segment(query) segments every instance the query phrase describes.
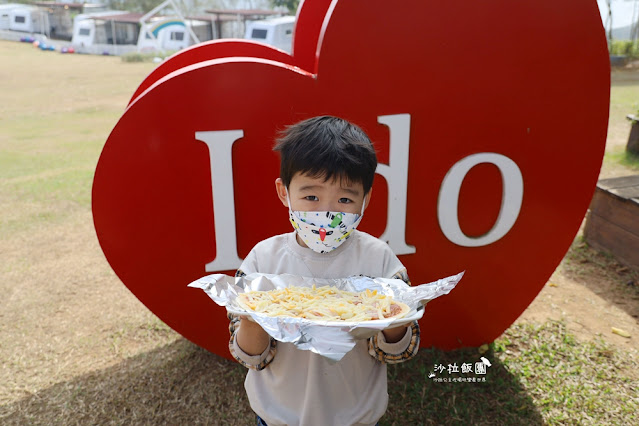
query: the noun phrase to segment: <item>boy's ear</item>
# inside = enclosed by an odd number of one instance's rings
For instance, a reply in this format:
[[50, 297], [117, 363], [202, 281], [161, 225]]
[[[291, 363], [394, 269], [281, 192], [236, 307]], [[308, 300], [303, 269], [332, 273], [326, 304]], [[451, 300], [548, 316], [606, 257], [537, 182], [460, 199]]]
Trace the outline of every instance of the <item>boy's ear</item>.
[[285, 207], [288, 207], [287, 192], [286, 187], [283, 182], [281, 178], [277, 178], [275, 181], [276, 190], [278, 197]]
[[366, 210], [367, 209], [370, 202], [370, 201], [372, 194], [372, 187], [365, 196], [364, 203], [365, 205], [364, 210]]

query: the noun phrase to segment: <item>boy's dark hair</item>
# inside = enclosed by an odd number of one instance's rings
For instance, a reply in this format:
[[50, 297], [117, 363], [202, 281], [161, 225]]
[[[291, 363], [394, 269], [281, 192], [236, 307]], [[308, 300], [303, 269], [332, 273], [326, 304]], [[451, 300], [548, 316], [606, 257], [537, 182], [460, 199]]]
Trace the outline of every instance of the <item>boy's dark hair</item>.
[[346, 179], [351, 182], [361, 182], [363, 186], [365, 195], [371, 189], [377, 164], [376, 154], [372, 143], [366, 134], [357, 126], [341, 118], [330, 116], [320, 116], [304, 120], [288, 127], [280, 133], [273, 150], [280, 152], [281, 161], [280, 177], [287, 188], [293, 176], [298, 172], [314, 177], [324, 177], [325, 181], [332, 179]]

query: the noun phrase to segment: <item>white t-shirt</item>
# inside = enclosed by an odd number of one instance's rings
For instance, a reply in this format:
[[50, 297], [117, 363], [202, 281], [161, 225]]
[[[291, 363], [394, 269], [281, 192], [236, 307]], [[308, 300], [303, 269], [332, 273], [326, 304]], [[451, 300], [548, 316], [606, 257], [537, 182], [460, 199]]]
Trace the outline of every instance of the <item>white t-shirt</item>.
[[[336, 363], [331, 363], [327, 359], [312, 352], [298, 349], [291, 343], [277, 342], [277, 351], [271, 363], [261, 371], [249, 369], [245, 383], [245, 387], [251, 407], [269, 426], [284, 425], [332, 425], [375, 424], [386, 411], [388, 401], [386, 364], [377, 361], [369, 355], [367, 340], [360, 340], [352, 350]], [[339, 278], [357, 275], [389, 278], [405, 269], [386, 243], [368, 234], [357, 230], [339, 247], [328, 254], [319, 254], [298, 244], [294, 232], [273, 237], [258, 243], [243, 261], [240, 270], [247, 274], [254, 272], [276, 274], [286, 273], [317, 278]], [[396, 343], [386, 343], [384, 338], [378, 338], [378, 347], [387, 353], [397, 354], [406, 350], [411, 340], [411, 333], [408, 327], [405, 337]], [[266, 358], [269, 348], [261, 355], [251, 356], [243, 352], [234, 340], [233, 348], [240, 359], [250, 365], [257, 365]]]

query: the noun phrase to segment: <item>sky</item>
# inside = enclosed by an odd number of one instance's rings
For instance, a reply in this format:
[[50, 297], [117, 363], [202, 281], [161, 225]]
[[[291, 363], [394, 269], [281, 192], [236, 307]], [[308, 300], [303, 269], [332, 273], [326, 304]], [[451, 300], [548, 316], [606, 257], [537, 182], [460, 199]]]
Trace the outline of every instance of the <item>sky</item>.
[[[639, 17], [639, 0], [611, 0], [612, 18], [612, 26], [613, 30], [628, 27], [628, 31], [634, 20], [635, 22]], [[608, 14], [608, 8], [606, 0], [597, 0], [597, 1], [604, 26], [608, 29], [606, 25]], [[618, 34], [615, 38], [629, 38], [629, 33], [626, 37], [622, 37]]]

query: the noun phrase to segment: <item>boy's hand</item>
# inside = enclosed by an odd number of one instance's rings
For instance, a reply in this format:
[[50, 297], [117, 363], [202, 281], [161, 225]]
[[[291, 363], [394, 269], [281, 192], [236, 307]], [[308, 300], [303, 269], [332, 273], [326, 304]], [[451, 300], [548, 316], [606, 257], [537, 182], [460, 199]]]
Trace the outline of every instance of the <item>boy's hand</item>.
[[401, 340], [404, 336], [406, 332], [408, 325], [403, 325], [405, 326], [401, 326], [393, 328], [383, 330], [382, 332], [387, 343], [395, 343]]
[[236, 337], [238, 346], [248, 355], [254, 356], [262, 354], [266, 349], [270, 342], [269, 335], [264, 331], [260, 325], [250, 320], [245, 316], [240, 316], [240, 324]]

